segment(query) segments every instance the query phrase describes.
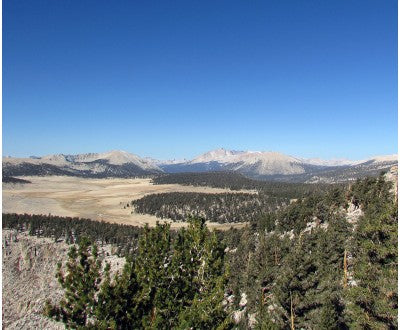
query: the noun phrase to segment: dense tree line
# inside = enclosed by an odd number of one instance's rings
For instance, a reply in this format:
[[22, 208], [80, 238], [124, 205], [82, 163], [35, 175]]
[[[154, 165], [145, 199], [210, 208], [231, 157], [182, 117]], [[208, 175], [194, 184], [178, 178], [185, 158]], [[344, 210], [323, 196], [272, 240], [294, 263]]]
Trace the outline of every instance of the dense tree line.
[[331, 184], [317, 184], [291, 183], [257, 180], [248, 178], [241, 174], [236, 172], [206, 172], [204, 173], [180, 173], [166, 174], [155, 177], [152, 181], [155, 184], [176, 184], [198, 186], [205, 186], [219, 188], [225, 188], [235, 190], [240, 190], [244, 189], [249, 190], [256, 190], [262, 192], [267, 195], [272, 197], [285, 198], [289, 199], [302, 197], [308, 194], [325, 192], [331, 189], [333, 185]]
[[226, 223], [245, 222], [256, 219], [262, 215], [285, 205], [290, 201], [282, 198], [271, 197], [261, 193], [257, 194], [241, 193], [205, 193], [183, 192], [152, 194], [131, 202], [135, 212], [154, 215], [160, 218], [167, 218], [176, 221], [183, 221], [191, 216], [200, 217], [213, 222]]
[[247, 318], [243, 316], [242, 325], [246, 329], [247, 321], [251, 314], [255, 314], [258, 321], [258, 327], [262, 329], [274, 328], [281, 329], [290, 328], [292, 317], [296, 328], [315, 329], [334, 329], [343, 328], [344, 317], [343, 282], [343, 257], [349, 230], [347, 222], [339, 217], [331, 220], [327, 230], [320, 228], [314, 230], [309, 233], [299, 234], [293, 237], [276, 233], [247, 229], [240, 233], [239, 242], [229, 259], [231, 268], [237, 270], [230, 278], [229, 285], [237, 297], [245, 293], [248, 301], [246, 309]]
[[178, 192], [154, 194], [147, 195], [140, 199], [132, 201], [131, 204], [136, 212], [144, 214], [151, 214], [161, 218], [167, 218], [177, 221], [183, 221], [189, 216], [198, 216], [210, 221], [222, 223], [247, 222], [259, 222], [271, 230], [277, 222], [281, 231], [293, 229], [297, 231], [304, 229], [307, 223], [313, 221], [317, 218], [320, 222], [324, 222], [337, 208], [345, 206], [346, 202], [344, 195], [345, 186], [331, 186], [325, 193], [317, 192], [309, 193], [302, 198], [290, 199], [284, 195], [279, 197], [273, 196], [263, 190], [255, 194], [245, 193], [208, 193]]
[[48, 215], [12, 214], [2, 213], [2, 229], [14, 229], [20, 231], [29, 231], [29, 234], [40, 237], [50, 237], [56, 241], [63, 240], [68, 243], [79, 243], [82, 237], [86, 237], [93, 241], [98, 242], [98, 244], [113, 244], [117, 249], [118, 255], [125, 255], [132, 252], [135, 247], [138, 238], [143, 229], [139, 227], [90, 220], [79, 218], [63, 217]]
[[345, 194], [345, 189], [341, 187], [342, 188], [333, 188], [324, 194], [312, 194], [306, 197], [295, 200], [286, 207], [279, 209], [275, 212], [264, 213], [259, 217], [254, 220], [250, 219], [253, 225], [258, 225], [259, 227], [269, 231], [276, 230], [274, 231], [285, 232], [293, 230], [296, 233], [298, 233], [306, 228], [307, 224], [315, 223], [316, 225], [320, 225], [326, 223], [340, 211], [343, 211], [349, 201]]
[[31, 183], [31, 181], [23, 179], [13, 177], [9, 176], [3, 176], [2, 178], [2, 182], [5, 183], [15, 183], [24, 184]]
[[[320, 224], [310, 230], [304, 230], [304, 225], [298, 226], [299, 230], [292, 232], [284, 232], [291, 227], [282, 228], [279, 217], [275, 223], [266, 218], [267, 224], [263, 224], [262, 220], [242, 230], [232, 229], [224, 234], [223, 239], [233, 253], [228, 253], [230, 268], [238, 270], [230, 275], [229, 286], [238, 297], [245, 292], [248, 302], [245, 310], [238, 304], [236, 308], [243, 311], [242, 325], [245, 329], [252, 314], [256, 320], [256, 327], [262, 329], [302, 328], [307, 329], [397, 329], [397, 300], [398, 296], [397, 279], [397, 224], [398, 220], [397, 202], [390, 190], [392, 185], [381, 177], [359, 181], [342, 193], [326, 196], [325, 201], [330, 200], [335, 203], [328, 204], [330, 211], [324, 219], [325, 227]], [[315, 203], [304, 201], [292, 205], [281, 214], [288, 212], [295, 215], [302, 224], [302, 217], [315, 214]], [[354, 225], [347, 221], [343, 203], [348, 203], [361, 208], [363, 214]], [[296, 218], [290, 224], [296, 226]]]

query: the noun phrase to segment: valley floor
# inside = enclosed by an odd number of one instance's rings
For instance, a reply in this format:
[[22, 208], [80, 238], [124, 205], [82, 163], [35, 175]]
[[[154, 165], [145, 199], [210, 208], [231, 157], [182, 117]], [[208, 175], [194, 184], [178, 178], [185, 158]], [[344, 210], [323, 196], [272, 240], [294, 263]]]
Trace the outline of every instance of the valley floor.
[[[89, 179], [74, 177], [52, 176], [42, 177], [32, 176], [23, 178], [32, 182], [31, 184], [3, 184], [3, 196], [2, 205], [4, 213], [52, 214], [52, 215], [78, 217], [123, 224], [142, 226], [146, 224], [154, 226], [157, 221], [165, 221], [154, 216], [135, 213], [131, 214], [132, 208], [125, 206], [133, 200], [141, 198], [147, 194], [174, 192], [192, 192], [213, 193], [234, 192], [227, 189], [186, 186], [175, 184], [153, 185], [150, 179]], [[222, 229], [241, 226], [245, 224], [228, 224], [208, 223], [209, 227], [214, 227]], [[175, 228], [182, 226], [186, 223], [173, 222], [171, 226]]]

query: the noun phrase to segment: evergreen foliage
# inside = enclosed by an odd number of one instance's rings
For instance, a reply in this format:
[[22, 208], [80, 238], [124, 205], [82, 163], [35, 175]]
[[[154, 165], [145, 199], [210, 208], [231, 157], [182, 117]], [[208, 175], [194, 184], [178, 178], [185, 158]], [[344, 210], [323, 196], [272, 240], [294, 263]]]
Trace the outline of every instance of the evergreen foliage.
[[398, 215], [396, 203], [389, 191], [390, 185], [381, 177], [376, 180], [370, 180], [359, 183], [352, 187], [354, 197], [364, 210], [364, 215], [361, 219], [356, 229], [352, 250], [352, 254], [355, 259], [354, 266], [354, 280], [356, 285], [352, 286], [349, 291], [349, 318], [353, 327], [372, 329], [382, 328], [397, 329], [398, 323], [397, 319], [398, 297], [397, 276], [398, 258], [397, 249], [398, 245], [397, 238], [397, 231]]
[[[142, 229], [78, 219], [65, 219], [51, 216], [3, 215], [3, 228], [29, 230], [31, 234], [57, 238], [70, 237], [69, 241], [80, 243], [71, 249], [68, 261], [57, 275], [65, 291], [65, 296], [59, 304], [46, 306], [48, 315], [63, 321], [70, 328], [121, 329], [210, 329], [249, 328], [249, 319], [255, 319], [250, 327], [263, 329], [397, 329], [398, 294], [397, 279], [397, 226], [398, 220], [397, 201], [392, 192], [392, 185], [381, 176], [358, 181], [349, 187], [334, 187], [323, 194], [310, 194], [272, 212], [262, 213], [244, 228], [217, 232], [208, 231], [204, 219], [189, 219], [189, 227], [173, 232], [168, 224]], [[117, 244], [127, 257], [123, 271], [112, 276], [108, 265], [102, 266], [97, 255], [97, 249], [91, 247], [85, 235], [97, 243], [108, 242]], [[362, 216], [349, 223], [347, 211], [359, 209]], [[232, 324], [232, 312], [243, 311], [243, 319], [236, 325]], [[244, 305], [239, 303], [242, 296], [247, 297]]]
[[66, 327], [72, 329], [89, 327], [93, 325], [92, 321], [96, 304], [95, 296], [98, 291], [101, 280], [100, 272], [101, 266], [101, 262], [98, 258], [98, 252], [96, 244], [91, 246], [90, 242], [87, 238], [83, 238], [80, 242], [78, 249], [73, 245], [68, 254], [68, 261], [63, 272], [61, 263], [58, 264], [57, 278], [65, 292], [64, 297], [58, 305], [53, 305], [47, 300], [45, 311], [47, 315], [65, 323]]
[[199, 172], [175, 173], [159, 175], [151, 180], [155, 184], [176, 184], [196, 186], [203, 186], [219, 188], [225, 188], [233, 190], [256, 190], [272, 197], [285, 198], [298, 198], [313, 193], [321, 193], [332, 189], [332, 186], [342, 186], [340, 185], [325, 184], [321, 183], [317, 184], [291, 183], [270, 181], [266, 181], [251, 179], [237, 172], [230, 172], [218, 171], [216, 172]]
[[183, 221], [189, 217], [201, 217], [213, 222], [226, 223], [245, 222], [254, 220], [263, 215], [287, 204], [289, 201], [285, 199], [281, 199], [260, 194], [238, 193], [203, 193], [181, 192], [173, 192], [147, 195], [140, 199], [130, 202], [136, 212], [144, 214], [151, 214], [161, 218], [167, 218], [176, 221]]
[[[239, 270], [230, 276], [229, 284], [238, 296], [243, 293], [247, 294], [247, 319], [251, 313], [256, 313], [257, 329], [291, 328], [292, 318], [295, 328], [314, 329], [397, 329], [397, 208], [396, 201], [391, 191], [392, 185], [382, 177], [359, 180], [346, 191], [332, 191], [322, 196], [310, 196], [294, 203], [282, 210], [259, 219], [243, 230], [231, 230], [226, 232], [224, 239], [229, 248], [236, 252], [228, 255], [230, 267]], [[345, 210], [349, 203], [354, 208], [360, 207], [364, 215], [353, 225], [347, 221]], [[307, 227], [308, 223], [313, 223], [314, 227]]]
[[[293, 229], [298, 233], [314, 215], [322, 219], [329, 217], [329, 212], [346, 204], [343, 192], [345, 186], [337, 185], [296, 184], [276, 182], [266, 182], [249, 179], [237, 173], [212, 172], [210, 173], [182, 173], [161, 176], [153, 180], [156, 184], [174, 183], [203, 186], [210, 185], [214, 187], [236, 189], [254, 189], [257, 193], [206, 193], [180, 192], [152, 194], [131, 202], [135, 212], [143, 214], [151, 214], [161, 218], [167, 218], [177, 221], [183, 221], [189, 216], [202, 217], [209, 221], [221, 223], [250, 222], [258, 222], [272, 230], [275, 226], [275, 221], [279, 218], [280, 225], [279, 230], [283, 231]], [[270, 222], [265, 221], [267, 218]]]
[[100, 277], [101, 263], [97, 261], [97, 248], [93, 248], [92, 255], [88, 255], [87, 239], [82, 239], [77, 254], [75, 246], [70, 249], [66, 275], [60, 270], [57, 276], [65, 291], [65, 296], [58, 305], [47, 304], [47, 315], [63, 322], [70, 328], [74, 327], [104, 329], [163, 329], [212, 328], [227, 329], [231, 324], [228, 307], [223, 305], [224, 295], [227, 282], [227, 275], [224, 258], [224, 247], [218, 240], [216, 235], [208, 230], [203, 219], [191, 219], [188, 229], [182, 228], [177, 235], [171, 236], [170, 226], [157, 224], [155, 228], [146, 227], [139, 239], [138, 249], [134, 257], [129, 257], [122, 272], [111, 278], [109, 266], [106, 266]]
[[135, 250], [138, 237], [143, 230], [142, 228], [133, 226], [109, 223], [79, 218], [63, 217], [48, 215], [12, 214], [6, 214], [2, 213], [2, 228], [15, 229], [19, 231], [29, 231], [30, 235], [48, 237], [53, 238], [56, 242], [60, 240], [64, 240], [68, 243], [79, 243], [82, 237], [87, 237], [92, 241], [96, 241], [99, 245], [108, 244], [113, 244], [117, 250], [117, 254], [121, 256], [131, 254]]

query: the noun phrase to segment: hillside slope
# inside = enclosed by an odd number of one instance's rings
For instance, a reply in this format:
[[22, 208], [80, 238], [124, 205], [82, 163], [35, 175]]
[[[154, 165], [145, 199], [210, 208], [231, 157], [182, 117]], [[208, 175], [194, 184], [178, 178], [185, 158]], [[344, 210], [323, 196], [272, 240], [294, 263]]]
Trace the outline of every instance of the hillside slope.
[[[26, 329], [65, 329], [63, 324], [43, 316], [43, 310], [46, 300], [50, 299], [53, 303], [59, 300], [63, 295], [63, 291], [55, 276], [58, 262], [67, 260], [67, 255], [70, 245], [63, 242], [54, 243], [54, 239], [31, 236], [26, 232], [18, 232], [14, 230], [3, 229], [2, 241], [3, 245], [3, 292], [2, 296], [3, 310], [3, 328], [19, 330]], [[110, 262], [114, 272], [122, 267], [125, 259], [114, 256], [106, 256], [106, 261]], [[105, 253], [111, 254], [110, 246], [101, 247]]]

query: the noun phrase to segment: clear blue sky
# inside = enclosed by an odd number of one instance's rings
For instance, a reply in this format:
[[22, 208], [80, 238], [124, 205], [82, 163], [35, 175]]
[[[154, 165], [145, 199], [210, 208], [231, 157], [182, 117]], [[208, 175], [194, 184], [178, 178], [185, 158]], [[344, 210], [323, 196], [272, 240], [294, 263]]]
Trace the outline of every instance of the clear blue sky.
[[191, 157], [208, 150], [220, 147], [241, 150], [273, 150], [297, 156], [331, 158], [342, 157], [358, 159], [378, 154], [397, 153], [397, 0], [273, 1], [129, 1], [89, 0], [59, 1], [3, 0], [3, 154], [15, 156], [93, 152], [120, 149], [161, 159]]

